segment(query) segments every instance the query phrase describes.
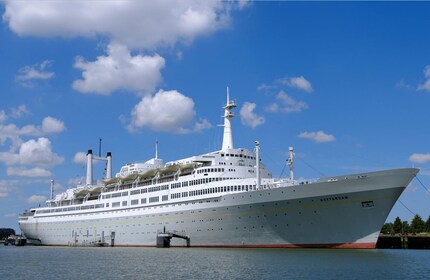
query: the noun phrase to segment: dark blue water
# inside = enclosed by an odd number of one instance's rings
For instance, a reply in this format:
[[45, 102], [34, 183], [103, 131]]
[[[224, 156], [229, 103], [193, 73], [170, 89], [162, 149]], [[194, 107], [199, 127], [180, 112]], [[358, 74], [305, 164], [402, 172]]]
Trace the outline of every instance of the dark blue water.
[[24, 246], [26, 247], [0, 246], [0, 279], [430, 279], [430, 250], [367, 250], [329, 249], [223, 249], [177, 248], [164, 249], [150, 248], [81, 248]]

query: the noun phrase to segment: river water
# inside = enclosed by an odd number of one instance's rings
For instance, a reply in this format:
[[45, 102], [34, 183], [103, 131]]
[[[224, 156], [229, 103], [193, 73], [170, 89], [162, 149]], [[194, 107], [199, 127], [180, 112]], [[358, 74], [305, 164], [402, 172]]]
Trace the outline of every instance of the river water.
[[163, 279], [430, 279], [430, 250], [379, 250], [319, 249], [223, 249], [185, 248], [130, 248], [58, 247], [30, 246], [21, 247], [8, 246], [0, 246], [0, 261], [1, 268], [0, 279]]

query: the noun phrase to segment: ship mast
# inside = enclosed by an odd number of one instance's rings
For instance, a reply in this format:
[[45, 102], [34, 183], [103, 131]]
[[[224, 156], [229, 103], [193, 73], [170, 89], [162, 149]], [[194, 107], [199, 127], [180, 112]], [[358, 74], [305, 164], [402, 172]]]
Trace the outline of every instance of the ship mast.
[[223, 108], [225, 109], [224, 118], [224, 126], [223, 124], [224, 129], [223, 136], [222, 151], [225, 151], [229, 149], [233, 149], [232, 128], [230, 119], [235, 116], [231, 110], [236, 107], [234, 100], [230, 100], [229, 95], [229, 87], [227, 87], [227, 102], [225, 106]]

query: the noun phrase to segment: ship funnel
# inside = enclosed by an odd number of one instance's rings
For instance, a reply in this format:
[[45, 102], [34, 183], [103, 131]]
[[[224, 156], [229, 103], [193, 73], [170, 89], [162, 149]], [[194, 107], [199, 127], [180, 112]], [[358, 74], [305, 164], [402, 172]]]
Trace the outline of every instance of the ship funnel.
[[107, 152], [106, 158], [107, 160], [106, 177], [106, 179], [111, 179], [112, 177], [112, 156], [111, 152]]
[[93, 174], [92, 161], [93, 157], [92, 150], [90, 149], [87, 154], [87, 170], [86, 183], [87, 185], [91, 185], [93, 180]]

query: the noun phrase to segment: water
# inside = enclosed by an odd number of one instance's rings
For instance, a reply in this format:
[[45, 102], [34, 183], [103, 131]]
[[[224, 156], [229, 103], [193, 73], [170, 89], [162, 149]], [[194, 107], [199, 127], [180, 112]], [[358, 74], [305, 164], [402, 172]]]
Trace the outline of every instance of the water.
[[0, 246], [0, 262], [1, 268], [0, 279], [140, 279], [430, 279], [430, 250], [367, 250], [329, 249], [223, 249], [177, 248], [164, 249], [150, 248], [89, 248], [49, 247], [27, 246], [23, 247], [7, 246]]

